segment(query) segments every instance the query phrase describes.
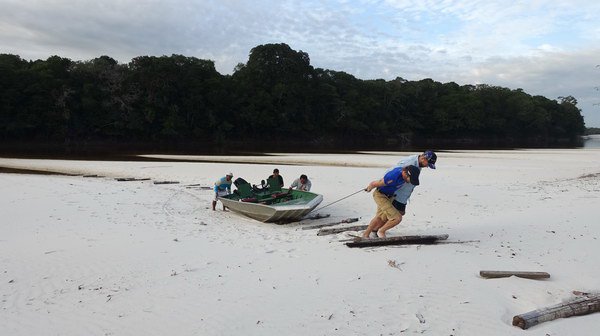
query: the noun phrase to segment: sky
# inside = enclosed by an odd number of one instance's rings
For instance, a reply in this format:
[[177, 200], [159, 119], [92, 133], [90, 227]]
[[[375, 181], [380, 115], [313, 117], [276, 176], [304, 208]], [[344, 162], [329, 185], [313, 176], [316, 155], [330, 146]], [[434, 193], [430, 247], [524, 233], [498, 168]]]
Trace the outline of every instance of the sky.
[[292, 49], [307, 52], [314, 67], [346, 72], [362, 79], [392, 79], [399, 77], [409, 80], [431, 79], [441, 82], [455, 82], [459, 84], [485, 84], [523, 90], [532, 95], [541, 95], [551, 99], [569, 95], [576, 98], [587, 126], [600, 128], [600, 2], [585, 0], [526, 1], [474, 0], [467, 1], [393, 0], [200, 0], [192, 1], [176, 0], [0, 0], [0, 53], [16, 54], [27, 60], [44, 59], [54, 54], [76, 60], [89, 60], [106, 54], [124, 64], [140, 54], [157, 56], [177, 54], [212, 60], [220, 74], [231, 74], [238, 63], [246, 63], [251, 48], [268, 43], [287, 43]]

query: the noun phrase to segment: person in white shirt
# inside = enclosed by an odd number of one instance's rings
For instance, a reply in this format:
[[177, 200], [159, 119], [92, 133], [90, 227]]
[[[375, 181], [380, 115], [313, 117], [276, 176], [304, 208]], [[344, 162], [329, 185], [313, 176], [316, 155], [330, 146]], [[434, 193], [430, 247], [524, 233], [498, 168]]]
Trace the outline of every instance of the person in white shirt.
[[[425, 167], [428, 167], [432, 169], [436, 169], [435, 164], [437, 160], [437, 156], [432, 150], [428, 150], [419, 155], [413, 155], [403, 158], [398, 162], [397, 166], [404, 167], [402, 168], [412, 165], [417, 167], [421, 169]], [[404, 215], [406, 206], [415, 186], [411, 184], [404, 184], [401, 188], [397, 190], [394, 196], [395, 204], [396, 208]]]
[[312, 184], [311, 182], [305, 174], [302, 174], [299, 178], [293, 181], [289, 188], [290, 190], [295, 188], [302, 191], [310, 191]]

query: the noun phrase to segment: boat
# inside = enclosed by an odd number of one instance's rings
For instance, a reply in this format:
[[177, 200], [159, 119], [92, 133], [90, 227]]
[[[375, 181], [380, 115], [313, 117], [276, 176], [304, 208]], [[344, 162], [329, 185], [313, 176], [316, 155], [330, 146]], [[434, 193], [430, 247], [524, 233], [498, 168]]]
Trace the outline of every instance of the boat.
[[323, 201], [323, 196], [315, 193], [280, 187], [275, 179], [268, 179], [267, 184], [261, 187], [253, 186], [241, 178], [237, 178], [234, 182], [237, 188], [233, 193], [218, 198], [223, 204], [232, 211], [262, 222], [278, 222], [283, 223], [296, 221], [302, 218], [318, 206]]

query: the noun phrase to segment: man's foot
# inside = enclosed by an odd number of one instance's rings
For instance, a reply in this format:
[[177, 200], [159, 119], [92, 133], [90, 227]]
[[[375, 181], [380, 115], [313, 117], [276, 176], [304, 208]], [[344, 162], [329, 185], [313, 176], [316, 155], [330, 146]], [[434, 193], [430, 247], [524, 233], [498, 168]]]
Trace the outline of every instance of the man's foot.
[[377, 237], [380, 238], [386, 238], [385, 232], [377, 231]]

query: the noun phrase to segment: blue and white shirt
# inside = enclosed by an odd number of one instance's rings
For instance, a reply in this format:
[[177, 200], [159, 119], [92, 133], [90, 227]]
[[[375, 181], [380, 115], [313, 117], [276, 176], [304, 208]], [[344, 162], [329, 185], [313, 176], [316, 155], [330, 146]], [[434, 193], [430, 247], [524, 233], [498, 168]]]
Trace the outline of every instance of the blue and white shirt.
[[227, 190], [228, 193], [231, 193], [231, 189], [232, 181], [230, 180], [228, 181], [226, 176], [217, 180], [214, 185], [214, 192], [216, 193], [220, 191], [222, 192], [223, 191]]

